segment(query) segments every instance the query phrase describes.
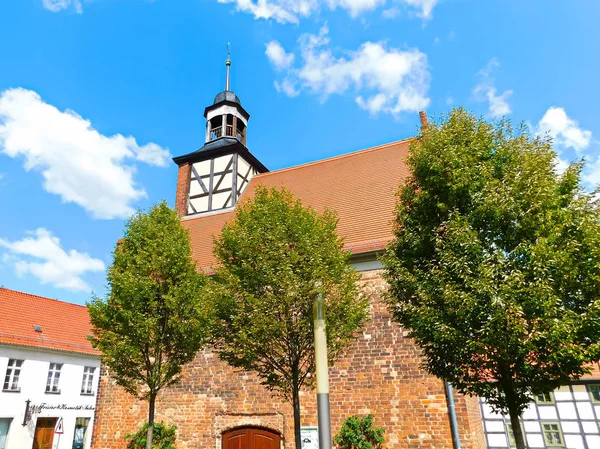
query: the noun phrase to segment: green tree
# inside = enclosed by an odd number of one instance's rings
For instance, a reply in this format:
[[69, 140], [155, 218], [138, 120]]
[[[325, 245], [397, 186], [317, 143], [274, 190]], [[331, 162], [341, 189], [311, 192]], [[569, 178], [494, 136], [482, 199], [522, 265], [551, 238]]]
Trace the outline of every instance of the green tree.
[[153, 428], [156, 398], [160, 390], [178, 381], [182, 365], [193, 360], [198, 351], [208, 339], [209, 319], [206, 304], [202, 302], [203, 294], [204, 276], [198, 273], [192, 255], [187, 231], [181, 226], [179, 217], [164, 201], [152, 207], [148, 213], [137, 213], [126, 224], [125, 234], [113, 252], [113, 264], [109, 267], [107, 276], [109, 291], [105, 300], [95, 297], [88, 305], [93, 331], [92, 344], [102, 352], [102, 362], [109, 368], [112, 378], [129, 393], [149, 402], [147, 442], [147, 448], [152, 449]]
[[379, 428], [374, 426], [373, 415], [369, 415], [362, 417], [355, 415], [350, 416], [347, 418], [334, 439], [334, 443], [341, 449], [377, 449], [381, 448], [384, 441], [384, 428]]
[[[154, 449], [175, 449], [176, 433], [176, 426], [168, 426], [161, 422], [162, 423], [154, 423], [153, 436], [152, 444]], [[127, 441], [127, 449], [143, 449], [147, 448], [148, 427], [149, 426], [147, 422], [136, 432], [125, 436], [125, 440]]]
[[396, 214], [395, 240], [391, 243], [383, 259], [390, 288], [387, 301], [394, 318], [407, 328], [423, 350], [428, 371], [451, 382], [461, 392], [486, 398], [495, 409], [509, 414], [518, 449], [525, 448], [519, 417], [534, 395], [552, 390], [588, 372], [589, 362], [598, 360], [600, 331], [600, 214], [592, 195], [585, 193], [580, 184], [581, 163], [572, 164], [562, 175], [556, 172], [556, 155], [548, 139], [528, 136], [525, 128], [515, 132], [508, 121], [488, 123], [458, 108], [444, 120], [434, 124], [412, 143], [408, 164], [412, 174], [400, 191]]
[[312, 386], [314, 369], [313, 301], [318, 293], [324, 296], [329, 359], [332, 363], [350, 343], [366, 319], [368, 312], [368, 299], [360, 293], [359, 276], [350, 264], [350, 254], [343, 249], [343, 240], [336, 234], [337, 218], [333, 213], [327, 211], [321, 214], [303, 206], [288, 190], [267, 189], [258, 187], [254, 198], [238, 206], [235, 218], [223, 228], [221, 236], [215, 240], [215, 253], [220, 266], [216, 272], [214, 285], [215, 331], [215, 347], [221, 358], [233, 366], [256, 372], [264, 385], [273, 393], [293, 404], [296, 449], [301, 449], [299, 389]]

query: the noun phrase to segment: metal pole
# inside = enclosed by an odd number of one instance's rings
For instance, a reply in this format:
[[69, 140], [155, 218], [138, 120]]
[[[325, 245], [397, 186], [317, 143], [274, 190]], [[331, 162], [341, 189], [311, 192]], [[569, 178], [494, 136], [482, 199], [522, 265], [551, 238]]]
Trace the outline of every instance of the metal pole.
[[331, 449], [331, 435], [330, 412], [327, 348], [326, 333], [324, 315], [324, 302], [322, 294], [318, 293], [314, 302], [314, 328], [315, 350], [315, 359], [318, 413], [318, 425], [319, 449]]
[[447, 395], [448, 411], [449, 412], [451, 429], [453, 444], [453, 449], [461, 449], [460, 439], [459, 436], [455, 405], [453, 394], [453, 388], [449, 381], [445, 381], [446, 395]]

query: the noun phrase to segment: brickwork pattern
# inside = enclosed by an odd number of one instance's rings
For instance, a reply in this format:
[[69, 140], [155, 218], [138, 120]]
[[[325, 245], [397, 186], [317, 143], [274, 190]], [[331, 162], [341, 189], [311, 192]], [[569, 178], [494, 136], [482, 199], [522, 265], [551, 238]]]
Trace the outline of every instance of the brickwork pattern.
[[[376, 425], [386, 428], [386, 449], [431, 449], [452, 448], [449, 419], [443, 382], [421, 370], [421, 351], [391, 319], [380, 298], [384, 283], [378, 271], [363, 272], [364, 291], [371, 295], [371, 320], [344, 357], [330, 368], [330, 389], [332, 428], [334, 435], [346, 417], [352, 414], [374, 413]], [[209, 350], [204, 350], [184, 369], [181, 381], [161, 394], [157, 406], [157, 420], [176, 424], [178, 429], [178, 449], [220, 449], [220, 436], [225, 431], [238, 426], [254, 426], [263, 427], [280, 432], [285, 449], [294, 449], [292, 407], [278, 398], [273, 398], [252, 373], [235, 371]], [[125, 449], [124, 435], [137, 429], [146, 418], [147, 406], [135, 400], [115, 384], [109, 373], [103, 370], [101, 379], [92, 444], [93, 449]], [[462, 445], [463, 449], [485, 449], [485, 442], [477, 399], [457, 395], [456, 404]], [[302, 426], [317, 426], [316, 394], [304, 390], [301, 394]]]
[[187, 162], [179, 166], [176, 191], [175, 210], [181, 217], [187, 215], [188, 209], [188, 202], [192, 167], [191, 163]]
[[581, 379], [583, 380], [594, 379], [600, 379], [600, 362], [597, 363], [591, 364], [589, 365], [591, 370], [592, 371], [588, 374], [584, 375]]

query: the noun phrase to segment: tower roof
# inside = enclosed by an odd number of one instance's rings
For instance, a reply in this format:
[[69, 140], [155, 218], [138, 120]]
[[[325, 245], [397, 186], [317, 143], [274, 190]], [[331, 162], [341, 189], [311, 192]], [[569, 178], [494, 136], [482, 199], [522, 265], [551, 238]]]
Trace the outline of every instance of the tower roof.
[[269, 171], [238, 139], [231, 137], [221, 137], [207, 143], [202, 147], [192, 152], [179, 156], [173, 158], [173, 161], [178, 165], [188, 162], [196, 162], [235, 152], [239, 153], [261, 173]]
[[241, 102], [239, 98], [234, 92], [230, 91], [224, 91], [218, 94], [217, 94], [213, 103], [213, 105], [217, 105], [217, 104], [225, 101], [239, 104], [241, 107]]
[[234, 92], [226, 90], [227, 91], [223, 91], [216, 95], [213, 104], [205, 108], [204, 117], [207, 118], [208, 112], [216, 109], [224, 105], [232, 106], [248, 121], [251, 115], [244, 109], [238, 96]]

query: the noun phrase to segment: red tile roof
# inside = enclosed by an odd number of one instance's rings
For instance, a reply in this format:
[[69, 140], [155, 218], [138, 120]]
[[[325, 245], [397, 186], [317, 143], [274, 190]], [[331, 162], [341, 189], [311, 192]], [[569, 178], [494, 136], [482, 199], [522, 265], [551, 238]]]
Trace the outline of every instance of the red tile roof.
[[[284, 186], [301, 199], [304, 205], [310, 206], [320, 212], [327, 208], [337, 212], [339, 220], [338, 232], [345, 241], [346, 248], [356, 254], [383, 249], [393, 236], [392, 225], [397, 189], [410, 172], [404, 162], [412, 139], [408, 139], [328, 159], [271, 172], [256, 175], [242, 195], [241, 200], [252, 197], [257, 186], [274, 187]], [[193, 252], [199, 266], [209, 271], [216, 262], [212, 253], [213, 242], [212, 235], [217, 236], [225, 223], [234, 216], [234, 211], [230, 211], [184, 218], [181, 223], [189, 230]]]
[[[87, 307], [20, 292], [0, 287], [0, 344], [16, 345], [86, 354], [99, 356], [100, 352], [93, 348], [86, 338], [91, 332], [91, 327]], [[39, 326], [43, 332], [37, 332], [33, 326]]]

